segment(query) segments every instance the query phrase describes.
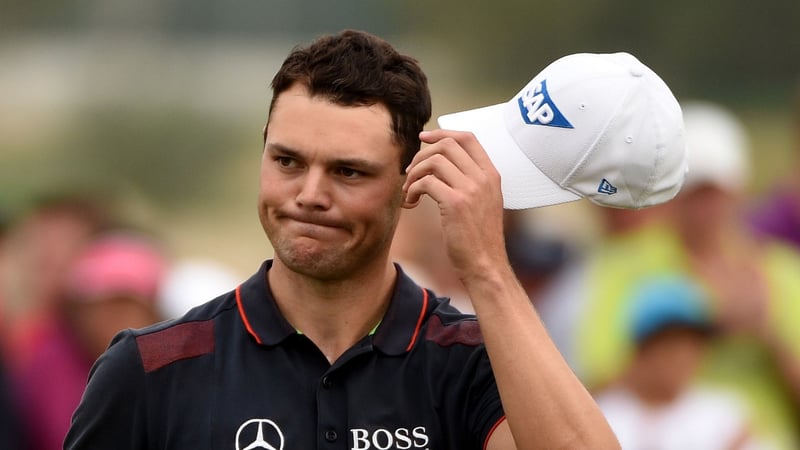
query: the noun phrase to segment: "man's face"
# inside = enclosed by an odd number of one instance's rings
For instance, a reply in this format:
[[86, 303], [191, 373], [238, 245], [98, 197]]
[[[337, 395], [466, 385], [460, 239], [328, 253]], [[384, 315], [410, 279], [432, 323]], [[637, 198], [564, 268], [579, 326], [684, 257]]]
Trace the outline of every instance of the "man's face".
[[736, 193], [729, 189], [724, 189], [712, 183], [705, 183], [689, 187], [676, 198], [675, 207], [683, 228], [695, 236], [709, 236], [718, 235], [721, 229], [725, 229], [737, 216], [740, 199]]
[[379, 259], [387, 257], [403, 198], [402, 187], [405, 177], [401, 174], [400, 161], [401, 149], [392, 139], [390, 114], [383, 105], [347, 107], [334, 104], [321, 97], [310, 97], [305, 87], [297, 84], [280, 95], [273, 108], [265, 135], [266, 139], [261, 168], [259, 200], [259, 214], [262, 225], [273, 246], [276, 260], [293, 271], [320, 279], [333, 280], [344, 278]]

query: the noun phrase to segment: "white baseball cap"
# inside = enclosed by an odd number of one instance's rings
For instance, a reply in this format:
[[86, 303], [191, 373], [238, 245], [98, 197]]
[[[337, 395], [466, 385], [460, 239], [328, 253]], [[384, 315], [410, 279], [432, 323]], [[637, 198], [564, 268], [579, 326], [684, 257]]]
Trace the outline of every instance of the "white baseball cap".
[[581, 53], [565, 56], [550, 64], [537, 75], [512, 99], [504, 103], [442, 116], [437, 120], [442, 128], [472, 132], [485, 149], [501, 176], [505, 209], [521, 209], [552, 205], [586, 198], [598, 205], [618, 208], [637, 209], [662, 203], [674, 198], [683, 183], [687, 168], [683, 120], [680, 105], [668, 87], [658, 75], [630, 54], [621, 52], [610, 54]]
[[685, 181], [684, 190], [703, 184], [711, 184], [730, 192], [743, 192], [749, 180], [749, 145], [746, 129], [740, 120], [728, 109], [720, 105], [706, 101], [693, 100], [683, 103], [683, 115], [686, 129], [689, 171]]

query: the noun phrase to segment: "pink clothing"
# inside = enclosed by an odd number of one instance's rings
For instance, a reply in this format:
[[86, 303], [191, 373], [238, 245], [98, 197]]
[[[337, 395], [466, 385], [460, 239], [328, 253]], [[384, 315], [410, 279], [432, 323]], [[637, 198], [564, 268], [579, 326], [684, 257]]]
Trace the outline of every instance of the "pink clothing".
[[45, 323], [35, 339], [34, 344], [13, 369], [13, 378], [16, 388], [17, 399], [22, 410], [23, 430], [31, 450], [50, 450], [62, 448], [64, 438], [69, 428], [71, 417], [81, 398], [92, 363], [79, 347], [75, 339], [64, 325], [52, 320]]
[[160, 285], [167, 269], [167, 262], [157, 246], [142, 236], [117, 233], [104, 236], [91, 243], [79, 255], [66, 275], [66, 295], [71, 299], [85, 302], [100, 301], [117, 296], [123, 296], [142, 300], [148, 302], [154, 302], [157, 298]]

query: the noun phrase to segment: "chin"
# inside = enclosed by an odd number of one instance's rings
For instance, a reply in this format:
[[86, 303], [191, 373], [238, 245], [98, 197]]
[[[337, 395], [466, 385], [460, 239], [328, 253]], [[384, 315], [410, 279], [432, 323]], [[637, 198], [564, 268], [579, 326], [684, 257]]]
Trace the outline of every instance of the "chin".
[[347, 268], [348, 264], [345, 258], [339, 253], [284, 251], [275, 249], [275, 257], [286, 267], [293, 272], [309, 277], [322, 280], [332, 280], [344, 278], [350, 272]]

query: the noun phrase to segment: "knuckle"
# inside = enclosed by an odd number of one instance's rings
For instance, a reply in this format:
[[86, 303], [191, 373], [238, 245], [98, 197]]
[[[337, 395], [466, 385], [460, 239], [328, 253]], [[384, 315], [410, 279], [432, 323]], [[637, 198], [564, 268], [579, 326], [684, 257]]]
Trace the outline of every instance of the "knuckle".
[[457, 145], [457, 143], [456, 139], [451, 136], [445, 136], [447, 137], [442, 138], [440, 142], [445, 146], [448, 146]]

